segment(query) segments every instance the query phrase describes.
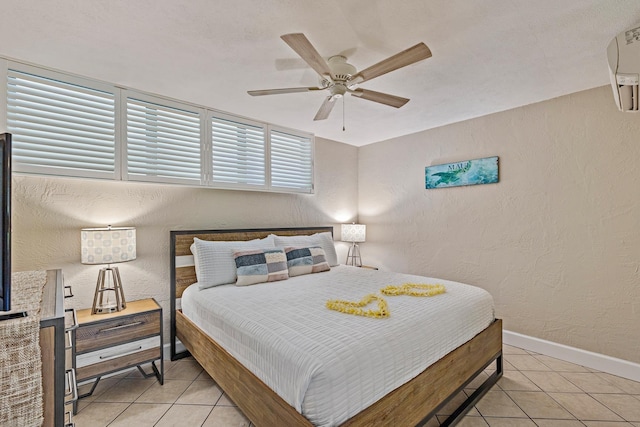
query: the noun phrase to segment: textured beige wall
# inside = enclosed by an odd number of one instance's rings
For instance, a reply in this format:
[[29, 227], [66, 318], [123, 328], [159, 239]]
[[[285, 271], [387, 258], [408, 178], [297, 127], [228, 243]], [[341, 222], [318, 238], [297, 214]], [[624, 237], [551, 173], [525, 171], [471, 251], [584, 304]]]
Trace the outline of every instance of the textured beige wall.
[[[62, 268], [66, 284], [72, 285], [75, 296], [70, 303], [74, 308], [86, 308], [91, 306], [99, 266], [80, 265], [80, 229], [86, 227], [112, 225], [137, 226], [137, 259], [132, 262], [119, 264], [126, 298], [130, 300], [153, 297], [164, 307], [166, 342], [169, 338], [169, 231], [180, 229], [202, 229], [334, 225], [357, 218], [357, 147], [317, 138], [315, 163], [316, 179], [316, 190], [314, 195], [215, 190], [151, 184], [28, 176], [14, 176], [12, 208], [12, 263], [14, 271]], [[346, 244], [337, 243], [340, 259], [346, 256]]]
[[[640, 114], [620, 113], [615, 109], [609, 87], [602, 87], [536, 104], [363, 147], [359, 151], [359, 220], [367, 225], [367, 242], [362, 245], [363, 262], [389, 269], [451, 279], [478, 285], [490, 291], [495, 297], [497, 316], [504, 318], [504, 329], [640, 363]], [[500, 180], [499, 184], [428, 190], [424, 188], [424, 166], [496, 155], [500, 156]]]
[[[640, 115], [616, 112], [608, 86], [561, 98], [360, 148], [316, 138], [316, 192], [313, 196], [187, 188], [176, 186], [28, 176], [15, 176], [13, 182], [13, 271], [62, 268], [76, 295], [71, 304], [80, 309], [91, 305], [98, 267], [79, 264], [79, 229], [86, 226], [135, 225], [138, 231], [138, 260], [120, 265], [127, 299], [154, 297], [165, 307], [165, 330], [168, 330], [169, 231], [175, 229], [321, 225], [335, 225], [355, 218], [359, 207], [359, 220], [367, 225], [367, 242], [362, 244], [363, 262], [387, 269], [430, 275], [476, 284], [490, 291], [496, 300], [497, 314], [505, 320], [505, 329], [640, 363], [640, 137]], [[432, 190], [424, 190], [424, 166], [493, 155], [500, 155], [500, 184]], [[340, 261], [345, 257], [346, 247], [338, 242]]]

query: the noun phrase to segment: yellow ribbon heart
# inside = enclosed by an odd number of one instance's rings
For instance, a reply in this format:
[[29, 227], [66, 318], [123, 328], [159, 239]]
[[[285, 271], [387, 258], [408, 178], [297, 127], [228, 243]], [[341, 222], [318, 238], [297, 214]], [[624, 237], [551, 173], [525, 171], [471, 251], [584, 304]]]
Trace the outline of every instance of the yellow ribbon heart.
[[404, 284], [395, 286], [394, 284], [381, 289], [381, 293], [391, 296], [403, 295], [418, 296], [432, 296], [444, 293], [446, 292], [444, 285], [438, 284], [427, 284], [405, 283]]
[[[357, 302], [342, 300], [331, 300], [327, 301], [326, 306], [327, 308], [344, 313], [376, 318], [384, 318], [389, 317], [390, 313], [385, 299], [375, 294], [368, 294], [361, 301]], [[378, 310], [369, 309], [365, 310], [364, 307], [377, 300], [378, 304]]]

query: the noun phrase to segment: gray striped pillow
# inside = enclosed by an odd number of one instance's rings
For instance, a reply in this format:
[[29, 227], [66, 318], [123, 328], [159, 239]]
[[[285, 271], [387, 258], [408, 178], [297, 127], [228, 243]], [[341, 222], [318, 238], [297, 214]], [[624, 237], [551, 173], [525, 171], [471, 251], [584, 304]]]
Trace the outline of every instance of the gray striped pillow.
[[298, 235], [292, 236], [285, 236], [271, 235], [274, 239], [274, 243], [276, 247], [296, 247], [300, 248], [307, 247], [314, 247], [318, 246], [323, 248], [329, 266], [332, 267], [339, 265], [332, 235], [330, 232], [322, 232], [307, 236]]
[[285, 248], [286, 257], [289, 276], [292, 277], [305, 274], [316, 273], [330, 270], [324, 250], [320, 246], [316, 247], [309, 247], [299, 248], [291, 247]]
[[236, 268], [237, 277], [236, 286], [242, 286], [288, 279], [287, 258], [282, 248], [274, 248], [272, 249], [258, 249], [235, 252], [234, 257]]

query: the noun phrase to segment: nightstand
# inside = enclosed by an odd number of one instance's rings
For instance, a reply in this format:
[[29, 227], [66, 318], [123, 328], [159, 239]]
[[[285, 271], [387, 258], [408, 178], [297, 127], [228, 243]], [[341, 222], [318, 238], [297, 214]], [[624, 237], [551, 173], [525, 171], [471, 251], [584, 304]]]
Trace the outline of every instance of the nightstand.
[[[155, 375], [159, 382], [163, 385], [163, 368], [162, 309], [153, 298], [128, 302], [124, 310], [107, 314], [91, 314], [91, 309], [77, 310], [78, 327], [75, 331], [75, 349], [73, 357], [78, 383], [93, 379], [95, 381], [90, 391], [79, 398], [90, 396], [103, 376], [134, 367], [138, 368], [145, 378]], [[141, 366], [150, 362], [152, 372], [148, 373]], [[155, 364], [159, 361], [159, 369]]]

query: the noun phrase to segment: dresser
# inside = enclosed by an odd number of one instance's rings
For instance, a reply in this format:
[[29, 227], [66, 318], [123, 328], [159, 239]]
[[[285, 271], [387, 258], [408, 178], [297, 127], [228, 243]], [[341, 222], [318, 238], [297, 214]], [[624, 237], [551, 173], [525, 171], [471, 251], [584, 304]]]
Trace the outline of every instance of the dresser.
[[71, 407], [70, 406], [77, 397], [77, 390], [71, 358], [71, 336], [70, 332], [73, 328], [73, 310], [65, 311], [64, 306], [64, 290], [62, 270], [49, 270], [45, 273], [47, 278], [43, 291], [41, 306], [40, 335], [40, 343], [42, 362], [42, 379], [43, 395], [44, 427], [73, 426]]

